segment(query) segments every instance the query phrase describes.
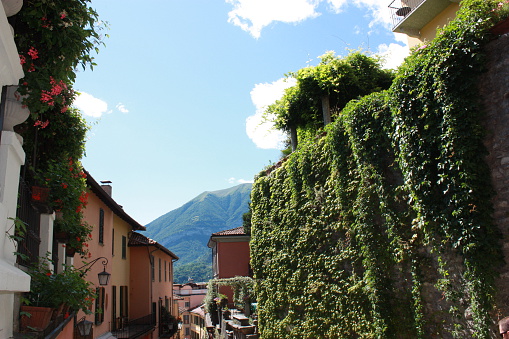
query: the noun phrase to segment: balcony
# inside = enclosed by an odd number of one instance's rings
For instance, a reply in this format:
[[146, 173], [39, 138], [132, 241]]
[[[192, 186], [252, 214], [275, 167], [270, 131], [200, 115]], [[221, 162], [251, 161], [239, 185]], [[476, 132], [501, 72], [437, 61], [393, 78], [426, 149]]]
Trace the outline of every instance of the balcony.
[[393, 0], [389, 6], [391, 14], [392, 32], [403, 33], [411, 37], [420, 37], [420, 30], [429, 23], [443, 11], [453, 2], [459, 3], [462, 0]]
[[146, 316], [132, 320], [122, 319], [119, 318], [118, 320], [110, 324], [110, 330], [113, 336], [120, 339], [128, 339], [137, 338], [154, 330], [156, 323], [154, 315], [151, 314]]

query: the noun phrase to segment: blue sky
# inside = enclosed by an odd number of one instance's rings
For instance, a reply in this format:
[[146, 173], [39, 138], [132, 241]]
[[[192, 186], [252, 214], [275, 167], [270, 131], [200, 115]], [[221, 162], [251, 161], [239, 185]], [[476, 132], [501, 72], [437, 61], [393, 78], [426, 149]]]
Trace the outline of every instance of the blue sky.
[[264, 107], [280, 97], [285, 87], [292, 84], [282, 80], [285, 74], [319, 62], [319, 56], [332, 49], [338, 55], [346, 55], [349, 49], [362, 49], [370, 53], [386, 55], [386, 67], [395, 68], [408, 52], [405, 37], [393, 34], [390, 30], [388, 6], [391, 1], [381, 0], [132, 0], [93, 0], [91, 5], [109, 25], [105, 45], [96, 57], [97, 66], [92, 70], [80, 71], [74, 88], [83, 94], [74, 102], [91, 124], [83, 164], [96, 180], [112, 180], [114, 199], [138, 222], [145, 224], [182, 205], [204, 191], [213, 191], [252, 181], [254, 176], [266, 166], [279, 160], [280, 152], [278, 146], [282, 136], [259, 119]]

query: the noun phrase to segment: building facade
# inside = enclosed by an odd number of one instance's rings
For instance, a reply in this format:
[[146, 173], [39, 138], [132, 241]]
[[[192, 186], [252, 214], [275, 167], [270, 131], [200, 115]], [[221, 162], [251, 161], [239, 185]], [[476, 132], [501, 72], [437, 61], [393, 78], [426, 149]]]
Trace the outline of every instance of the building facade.
[[174, 309], [173, 302], [173, 262], [179, 259], [176, 255], [157, 242], [144, 236], [140, 233], [134, 232], [130, 236], [128, 245], [131, 253], [130, 265], [132, 274], [130, 279], [131, 285], [130, 291], [132, 308], [130, 314], [133, 319], [140, 319], [140, 321], [151, 318], [155, 325], [154, 330], [150, 335], [154, 338], [167, 338], [172, 336], [176, 332], [178, 324], [178, 314], [172, 313]]
[[[208, 243], [208, 247], [212, 248], [212, 261], [213, 275], [214, 279], [228, 278], [232, 278], [236, 276], [251, 276], [250, 263], [250, 250], [249, 246], [250, 236], [245, 233], [243, 227], [238, 227], [233, 229], [217, 232], [212, 234]], [[233, 301], [233, 291], [227, 286], [223, 286], [219, 288], [219, 293], [226, 295], [230, 303]]]
[[445, 26], [451, 20], [455, 17], [460, 5], [460, 0], [393, 0], [388, 7], [391, 11], [392, 27], [393, 32], [406, 34], [408, 37], [408, 42], [410, 47], [422, 44], [435, 38], [438, 29]]
[[[20, 167], [25, 163], [25, 155], [20, 137], [12, 130], [13, 126], [6, 123], [5, 114], [5, 109], [8, 103], [6, 86], [17, 85], [19, 81], [24, 75], [20, 62], [19, 54], [7, 18], [17, 14], [22, 7], [16, 5], [17, 1], [1, 1], [0, 10], [0, 83], [2, 90], [0, 101], [0, 239], [0, 287], [0, 307], [2, 311], [0, 317], [0, 338], [10, 338], [18, 324], [18, 313], [19, 303], [15, 295], [21, 292], [27, 292], [30, 288], [30, 277], [17, 267], [15, 254], [16, 246], [12, 238], [14, 231], [12, 218], [16, 217], [19, 178], [20, 174]], [[16, 123], [22, 123], [26, 118]]]

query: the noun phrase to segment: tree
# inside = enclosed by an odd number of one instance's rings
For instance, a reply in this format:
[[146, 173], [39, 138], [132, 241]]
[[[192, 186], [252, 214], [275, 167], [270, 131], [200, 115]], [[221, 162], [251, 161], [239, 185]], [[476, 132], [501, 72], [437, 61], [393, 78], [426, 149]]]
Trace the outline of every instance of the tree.
[[331, 123], [349, 101], [371, 93], [380, 91], [389, 88], [394, 76], [392, 71], [382, 69], [379, 60], [356, 51], [344, 58], [336, 57], [333, 52], [328, 52], [321, 57], [321, 62], [316, 66], [305, 67], [295, 72], [290, 73], [286, 76], [297, 79], [297, 84], [285, 90], [284, 96], [273, 104], [269, 106], [265, 112], [266, 118], [272, 117], [276, 128], [290, 134], [293, 150], [297, 145], [297, 131], [315, 133], [325, 124]]

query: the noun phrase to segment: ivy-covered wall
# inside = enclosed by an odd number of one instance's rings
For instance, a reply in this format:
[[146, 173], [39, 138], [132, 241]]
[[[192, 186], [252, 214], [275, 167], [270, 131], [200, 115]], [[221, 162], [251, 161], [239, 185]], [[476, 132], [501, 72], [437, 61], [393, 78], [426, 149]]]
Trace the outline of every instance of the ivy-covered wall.
[[479, 78], [485, 71], [485, 44], [494, 37], [487, 31], [500, 17], [498, 2], [487, 0], [464, 0], [457, 19], [445, 28], [434, 41], [417, 49], [399, 70], [391, 88], [351, 102], [343, 109], [338, 119], [317, 136], [307, 137], [278, 169], [261, 173], [255, 182], [252, 193], [252, 230], [251, 253], [258, 303], [260, 331], [263, 339], [278, 338], [489, 338], [496, 334], [497, 306], [497, 278], [503, 265], [501, 246], [501, 232], [493, 221], [493, 191], [486, 156], [483, 106], [479, 97]]
[[[491, 42], [486, 46], [487, 58], [486, 62], [487, 70], [482, 76], [479, 88], [486, 113], [483, 121], [486, 131], [485, 143], [489, 153], [486, 159], [491, 172], [492, 184], [496, 194], [492, 200], [494, 209], [493, 217], [496, 225], [501, 232], [504, 240], [509, 238], [509, 220], [508, 216], [509, 202], [509, 98], [509, 35], [505, 35]], [[500, 271], [496, 283], [496, 303], [501, 316], [509, 315], [509, 286], [507, 282], [509, 275], [509, 242], [504, 241], [502, 248], [506, 262]]]

